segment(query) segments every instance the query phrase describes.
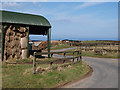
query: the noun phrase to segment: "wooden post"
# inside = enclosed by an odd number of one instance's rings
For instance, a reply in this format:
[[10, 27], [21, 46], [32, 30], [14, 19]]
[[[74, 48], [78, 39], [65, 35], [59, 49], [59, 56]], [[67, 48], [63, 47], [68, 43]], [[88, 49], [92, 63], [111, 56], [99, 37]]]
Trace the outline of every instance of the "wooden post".
[[[50, 40], [49, 29], [48, 30], [47, 35], [48, 47], [48, 53], [50, 53]], [[50, 58], [50, 54], [48, 54], [48, 58]]]
[[53, 62], [54, 61], [50, 62], [50, 66], [52, 66]]
[[34, 56], [33, 63], [33, 74], [37, 73], [36, 72], [36, 55], [35, 57], [36, 53], [37, 52], [34, 52]]
[[1, 51], [1, 61], [5, 60], [4, 59], [4, 32], [2, 24], [1, 27], [1, 32], [2, 36], [1, 34], [2, 43], [0, 44], [2, 44]]
[[80, 51], [80, 59], [82, 62], [82, 51]]
[[80, 50], [82, 50], [82, 43], [80, 41]]
[[77, 62], [79, 59], [79, 52], [78, 50], [77, 57]]
[[28, 28], [28, 32], [27, 43], [27, 58], [29, 58], [29, 26]]
[[51, 58], [53, 58], [53, 52], [51, 55]]
[[64, 57], [63, 64], [65, 62], [66, 54], [67, 53], [64, 53]]
[[74, 51], [73, 53], [73, 63], [74, 61]]

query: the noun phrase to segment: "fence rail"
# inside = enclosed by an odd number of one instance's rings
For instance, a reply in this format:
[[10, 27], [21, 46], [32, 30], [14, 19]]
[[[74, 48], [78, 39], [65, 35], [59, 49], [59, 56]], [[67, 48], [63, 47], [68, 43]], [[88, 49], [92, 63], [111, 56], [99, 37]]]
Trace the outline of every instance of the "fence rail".
[[[66, 60], [68, 60], [72, 59], [72, 60], [74, 64], [74, 60], [77, 59], [78, 62], [82, 60], [82, 52], [80, 51], [64, 51], [62, 52], [48, 52], [50, 53], [46, 52], [34, 52], [33, 66], [33, 72], [35, 75], [36, 71], [36, 66], [37, 64], [48, 63], [49, 63], [51, 67], [53, 63], [57, 61], [63, 61], [64, 64]], [[39, 55], [50, 54], [51, 58], [52, 58], [54, 54], [61, 54], [59, 53], [63, 53], [63, 58], [56, 58], [56, 60], [46, 60], [39, 62], [36, 61], [36, 58], [38, 57], [35, 57]], [[72, 53], [72, 57], [68, 58], [66, 57], [66, 53]], [[77, 53], [77, 56], [74, 54]]]

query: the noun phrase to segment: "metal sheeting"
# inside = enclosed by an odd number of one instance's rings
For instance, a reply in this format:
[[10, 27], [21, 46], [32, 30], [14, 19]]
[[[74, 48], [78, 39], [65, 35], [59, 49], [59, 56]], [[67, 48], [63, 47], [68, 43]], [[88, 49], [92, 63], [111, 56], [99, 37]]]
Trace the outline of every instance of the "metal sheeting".
[[38, 26], [44, 26], [50, 28], [51, 28], [51, 26], [48, 20], [42, 16], [29, 14], [25, 14], [16, 12], [5, 11], [0, 11], [1, 12], [2, 12], [2, 20], [0, 20], [1, 21], [3, 22], [1, 23], [8, 23], [19, 24], [30, 25], [28, 26], [32, 25], [35, 26], [33, 25]]

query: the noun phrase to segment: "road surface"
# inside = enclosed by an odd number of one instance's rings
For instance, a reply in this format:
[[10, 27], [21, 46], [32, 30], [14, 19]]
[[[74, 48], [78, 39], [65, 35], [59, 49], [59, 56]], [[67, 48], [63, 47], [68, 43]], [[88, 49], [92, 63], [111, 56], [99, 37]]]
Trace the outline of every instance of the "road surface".
[[[86, 62], [92, 67], [94, 71], [93, 71], [92, 75], [86, 78], [81, 80], [69, 85], [69, 84], [62, 87], [63, 88], [118, 88], [118, 59], [101, 58], [99, 58], [85, 57], [84, 56], [82, 60]], [[53, 50], [56, 51], [62, 51], [76, 49], [76, 47], [74, 48], [65, 49], [59, 50]]]
[[77, 49], [77, 47], [72, 47], [74, 48], [69, 48], [61, 49], [51, 50], [51, 52], [60, 52], [64, 51], [69, 50]]
[[118, 60], [116, 59], [111, 59], [99, 58], [83, 57], [83, 61], [87, 62], [93, 69], [94, 70], [91, 76], [88, 77], [72, 84], [70, 86], [69, 84], [62, 87], [63, 88], [118, 88]]

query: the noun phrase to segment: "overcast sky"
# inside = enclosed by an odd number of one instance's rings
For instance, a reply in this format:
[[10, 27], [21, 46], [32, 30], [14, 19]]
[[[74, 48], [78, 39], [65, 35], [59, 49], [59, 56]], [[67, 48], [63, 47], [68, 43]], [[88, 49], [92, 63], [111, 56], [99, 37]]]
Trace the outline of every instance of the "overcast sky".
[[[109, 40], [117, 40], [118, 38], [118, 3], [116, 2], [73, 2], [49, 2], [45, 1], [47, 2], [19, 2], [3, 2], [2, 5], [2, 10], [13, 11], [32, 14], [41, 15], [47, 18], [51, 24], [52, 26], [52, 38], [53, 40], [62, 39], [67, 39], [86, 40]], [[39, 39], [38, 35], [37, 37], [32, 36], [31, 38], [34, 39]]]

